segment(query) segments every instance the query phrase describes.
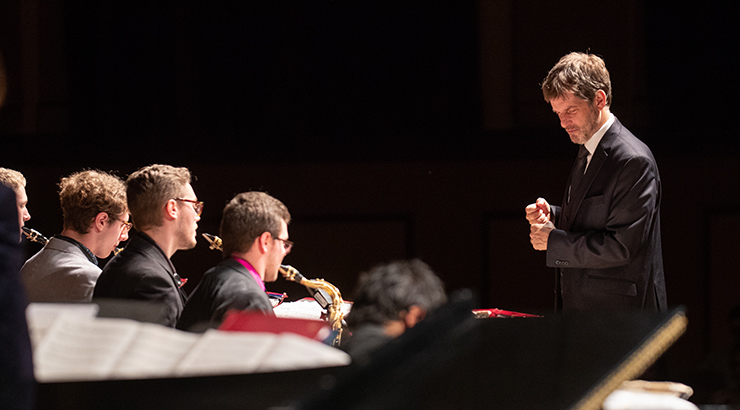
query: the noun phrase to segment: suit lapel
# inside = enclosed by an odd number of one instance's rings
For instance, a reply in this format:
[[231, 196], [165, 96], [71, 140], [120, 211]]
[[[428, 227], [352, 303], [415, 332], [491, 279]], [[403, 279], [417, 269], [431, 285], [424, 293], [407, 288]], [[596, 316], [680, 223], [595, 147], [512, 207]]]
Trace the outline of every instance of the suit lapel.
[[570, 226], [576, 214], [577, 215], [581, 205], [587, 194], [594, 180], [600, 171], [609, 154], [602, 148], [600, 143], [593, 155], [590, 163], [578, 187], [571, 194], [571, 201], [569, 205], [570, 215], [568, 226]]
[[[563, 224], [562, 229], [566, 231], [570, 229], [574, 219], [578, 212], [583, 201], [587, 195], [593, 182], [601, 170], [608, 157], [614, 140], [618, 134], [622, 124], [615, 118], [614, 122], [604, 135], [598, 145], [594, 153], [586, 171], [579, 185], [571, 195], [571, 199], [570, 203], [565, 205], [566, 210], [563, 214], [568, 216]], [[570, 186], [570, 177], [568, 184]]]
[[148, 236], [144, 237], [145, 234], [139, 234], [137, 238], [142, 241], [137, 247], [150, 258], [154, 260], [166, 271], [178, 293], [183, 304], [187, 301], [187, 296], [182, 289], [178, 285], [174, 276], [176, 272], [174, 267], [159, 246], [150, 238]]

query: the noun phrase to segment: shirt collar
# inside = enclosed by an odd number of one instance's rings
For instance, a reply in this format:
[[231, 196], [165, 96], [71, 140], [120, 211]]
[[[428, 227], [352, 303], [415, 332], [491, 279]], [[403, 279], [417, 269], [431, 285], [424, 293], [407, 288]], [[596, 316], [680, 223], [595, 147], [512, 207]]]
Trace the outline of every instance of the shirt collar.
[[609, 117], [605, 123], [584, 145], [589, 152], [589, 163], [591, 157], [595, 151], [599, 143], [607, 131], [614, 122], [615, 116], [611, 113], [609, 113]]
[[232, 255], [231, 257], [237, 261], [246, 268], [256, 281], [263, 291], [267, 290], [266, 289], [264, 282], [262, 278], [248, 261], [239, 257]]
[[84, 245], [78, 241], [72, 238], [59, 234], [53, 236], [56, 238], [65, 241], [74, 245], [78, 247], [88, 259], [89, 261], [97, 266], [98, 264], [98, 259], [91, 250]]

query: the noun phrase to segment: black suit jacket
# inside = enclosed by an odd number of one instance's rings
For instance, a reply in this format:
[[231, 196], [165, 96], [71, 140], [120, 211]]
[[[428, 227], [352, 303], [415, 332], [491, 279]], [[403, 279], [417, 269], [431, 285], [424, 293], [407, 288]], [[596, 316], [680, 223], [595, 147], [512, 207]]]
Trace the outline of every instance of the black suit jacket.
[[140, 300], [158, 302], [163, 305], [163, 311], [159, 323], [174, 328], [179, 318], [187, 299], [186, 294], [179, 288], [180, 280], [171, 262], [154, 240], [144, 233], [136, 232], [131, 238], [125, 249], [111, 259], [105, 267], [97, 281], [92, 300], [106, 298]]
[[220, 324], [226, 312], [231, 309], [260, 311], [270, 315], [274, 315], [272, 306], [266, 293], [243, 265], [233, 258], [227, 258], [218, 265], [205, 273], [201, 281], [192, 293], [178, 322], [177, 329], [190, 330], [195, 325], [203, 325], [207, 323], [207, 327], [215, 327]]
[[0, 406], [4, 409], [33, 409], [34, 405], [35, 381], [33, 372], [32, 351], [25, 313], [27, 304], [26, 297], [19, 273], [23, 257], [19, 239], [20, 231], [19, 227], [15, 192], [0, 183]]
[[547, 266], [560, 268], [558, 274], [563, 311], [606, 309], [632, 309], [665, 311], [667, 307], [660, 229], [661, 182], [657, 166], [650, 150], [616, 119], [601, 140], [579, 185], [571, 193], [571, 202], [560, 207], [552, 207], [551, 219], [557, 228], [550, 233], [547, 249]]

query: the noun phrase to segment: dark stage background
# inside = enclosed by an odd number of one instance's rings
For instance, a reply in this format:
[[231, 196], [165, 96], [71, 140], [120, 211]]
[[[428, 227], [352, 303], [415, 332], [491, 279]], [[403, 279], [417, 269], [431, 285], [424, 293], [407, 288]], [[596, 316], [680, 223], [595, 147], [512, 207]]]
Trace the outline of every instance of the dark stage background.
[[[58, 0], [10, 0], [0, 3], [0, 44], [9, 78], [9, 95], [0, 113], [0, 165], [25, 173], [32, 220], [27, 224], [49, 236], [62, 229], [55, 184], [66, 174], [85, 168], [98, 168], [125, 176], [145, 164], [162, 163], [189, 167], [197, 177], [193, 188], [206, 205], [199, 231], [217, 233], [222, 207], [238, 191], [265, 190], [284, 201], [295, 217], [289, 232], [297, 247], [285, 260], [310, 277], [322, 277], [337, 285], [350, 300], [358, 273], [381, 261], [420, 256], [440, 274], [449, 290], [467, 287], [475, 291], [482, 306], [532, 312], [549, 312], [555, 271], [544, 267], [544, 254], [531, 250], [523, 208], [541, 195], [558, 204], [576, 151], [542, 97], [538, 86], [550, 67], [567, 51], [590, 51], [603, 56], [611, 72], [614, 91], [613, 113], [654, 150], [663, 178], [663, 241], [669, 304], [688, 306], [689, 331], [666, 355], [666, 375], [672, 380], [685, 381], [704, 394], [695, 372], [705, 355], [728, 347], [733, 339], [726, 319], [731, 307], [739, 303], [740, 276], [733, 257], [740, 217], [737, 210], [740, 170], [737, 125], [740, 62], [735, 12], [726, 1], [707, 5], [673, 4], [668, 8], [641, 1], [573, 2], [466, 0], [443, 2], [333, 1], [181, 2], [135, 5], [124, 2], [77, 2]], [[195, 250], [179, 252], [172, 259], [192, 289], [204, 272], [221, 258], [201, 242]], [[270, 290], [287, 291], [293, 300], [304, 296], [304, 290], [279, 281]]]

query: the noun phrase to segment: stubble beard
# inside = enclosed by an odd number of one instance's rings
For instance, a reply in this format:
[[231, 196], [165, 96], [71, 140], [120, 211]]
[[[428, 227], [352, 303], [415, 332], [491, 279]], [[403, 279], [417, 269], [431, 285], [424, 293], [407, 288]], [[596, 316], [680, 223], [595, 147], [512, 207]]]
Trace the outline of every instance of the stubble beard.
[[579, 145], [583, 145], [598, 131], [599, 127], [598, 125], [599, 121], [598, 111], [594, 108], [589, 109], [589, 114], [588, 123], [583, 127], [579, 128], [578, 132], [574, 135], [570, 135], [570, 138], [573, 143]]
[[181, 227], [177, 234], [178, 238], [178, 242], [180, 246], [178, 248], [181, 250], [186, 250], [193, 249], [197, 243], [196, 238], [196, 234], [197, 228], [192, 229], [192, 233], [190, 229], [183, 227]]

